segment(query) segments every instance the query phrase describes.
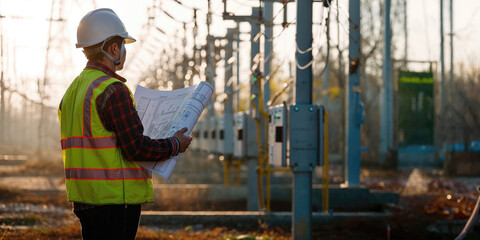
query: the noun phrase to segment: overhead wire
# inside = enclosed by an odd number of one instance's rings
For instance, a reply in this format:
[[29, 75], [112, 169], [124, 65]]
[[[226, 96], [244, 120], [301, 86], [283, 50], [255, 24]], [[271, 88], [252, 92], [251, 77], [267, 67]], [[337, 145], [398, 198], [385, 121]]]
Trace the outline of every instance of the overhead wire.
[[243, 1], [233, 0], [231, 0], [237, 4], [241, 5], [242, 6], [248, 7], [252, 7], [252, 5], [245, 4]]
[[[189, 9], [190, 10], [198, 11], [204, 14], [207, 14], [207, 12], [205, 12], [202, 8], [198, 8], [187, 5], [181, 1], [179, 0], [171, 0], [185, 8]], [[222, 15], [217, 15], [220, 16]]]
[[[326, 33], [327, 49], [326, 58], [324, 67], [322, 71], [321, 70], [320, 75], [322, 75], [325, 71], [328, 66], [330, 55], [330, 38], [329, 34], [327, 34]], [[330, 21], [331, 11], [331, 7], [329, 7], [327, 16], [325, 24], [326, 25], [325, 30], [327, 33], [331, 32], [330, 31], [330, 25], [328, 21]]]
[[136, 67], [135, 61], [143, 48], [142, 47], [144, 43], [148, 38], [150, 35], [152, 27], [153, 27], [151, 23], [155, 21], [155, 9], [157, 2], [156, 0], [153, 0], [151, 5], [147, 8], [147, 12], [148, 18], [147, 22], [142, 25], [142, 32], [139, 37], [137, 41], [139, 44], [135, 46], [140, 50], [138, 51], [133, 51], [133, 53], [129, 61], [133, 64], [129, 64], [124, 67], [124, 71], [128, 70], [133, 67]]
[[[281, 90], [269, 101], [268, 105], [270, 106], [274, 103], [276, 99], [286, 92], [286, 90], [290, 87], [293, 82], [292, 76], [290, 76], [290, 78], [288, 82], [286, 82], [286, 86]], [[283, 58], [282, 63], [277, 66], [277, 68], [269, 75], [274, 75], [282, 68], [285, 63], [287, 58]], [[291, 46], [291, 47], [288, 52], [292, 52], [294, 46]]]
[[[174, 17], [170, 12], [163, 8], [162, 7], [160, 3], [156, 8], [167, 17], [173, 21], [177, 23], [183, 24], [186, 25], [194, 21], [186, 21], [180, 20]], [[169, 36], [165, 30], [164, 30], [160, 27], [154, 22], [152, 26], [146, 26], [149, 35], [151, 29], [155, 29], [158, 33], [166, 36], [170, 38], [173, 36]], [[171, 0], [173, 1], [181, 6], [194, 11], [200, 10], [199, 9], [186, 5], [182, 2], [178, 0]], [[180, 39], [184, 40], [181, 38], [175, 34], [173, 38], [177, 40]], [[159, 41], [163, 44], [165, 44], [165, 42], [161, 41]], [[158, 42], [158, 38], [154, 40]], [[153, 7], [157, 6], [154, 3]], [[133, 59], [135, 59], [135, 56], [133, 56]]]
[[[269, 101], [268, 105], [271, 106], [276, 100], [279, 97], [284, 93], [285, 93], [288, 88], [290, 87], [293, 82], [292, 76], [290, 76], [290, 79], [282, 89]], [[282, 63], [278, 65], [276, 69], [269, 74], [271, 76], [275, 75], [284, 65], [287, 59], [288, 58], [283, 58]], [[288, 52], [292, 52], [294, 47], [296, 47], [296, 44], [291, 46]]]
[[[337, 15], [337, 24], [342, 27], [342, 28], [347, 35], [350, 36], [350, 34], [349, 27], [351, 26], [346, 27], [345, 24], [340, 21], [338, 12], [341, 12], [348, 21], [349, 25], [353, 25], [354, 30], [355, 29], [358, 29], [359, 26], [353, 22], [350, 18], [340, 6], [340, 5], [337, 4], [336, 6], [332, 5], [333, 6], [340, 11], [335, 11], [337, 12], [336, 17]], [[358, 45], [359, 43], [357, 40], [351, 39], [349, 36], [349, 40]]]
[[[296, 65], [300, 70], [302, 70], [306, 69], [311, 66], [314, 62], [314, 58], [312, 53], [312, 60], [308, 62], [308, 63], [303, 66], [300, 65], [297, 59], [295, 59]], [[313, 44], [308, 48], [304, 50], [300, 49], [300, 48], [298, 45], [298, 43], [296, 43], [296, 52], [297, 52], [303, 55], [304, 54], [308, 54], [306, 53], [312, 52], [313, 48]], [[320, 18], [323, 18], [323, 7], [322, 10], [322, 17]], [[320, 35], [321, 31], [320, 29], [318, 35]]]
[[[330, 21], [328, 20], [330, 19], [326, 20], [323, 18], [324, 8], [322, 8], [322, 15], [320, 18], [322, 19], [320, 23], [321, 27], [326, 25], [326, 27], [321, 28], [316, 35], [318, 36], [313, 39], [320, 39], [321, 35], [321, 33], [326, 31], [329, 26], [325, 24], [322, 23], [325, 21]], [[312, 56], [312, 60], [303, 66], [302, 66], [298, 63], [297, 59], [295, 59], [296, 65], [298, 69], [302, 70], [306, 69], [311, 66], [314, 62], [315, 56]], [[296, 51], [297, 52], [301, 54], [305, 54], [309, 52], [313, 51], [313, 45], [307, 49], [303, 50], [299, 47], [297, 43], [295, 43]], [[277, 96], [274, 97], [271, 102], [273, 103], [279, 96], [285, 92], [288, 87], [290, 87], [291, 83], [290, 81], [280, 92]], [[321, 73], [323, 73], [324, 72], [327, 66], [327, 64], [326, 63]], [[328, 10], [330, 14], [331, 8], [331, 5]], [[328, 53], [327, 56], [327, 60], [328, 62], [329, 55]], [[327, 38], [327, 41], [331, 40]], [[329, 14], [328, 14], [329, 17], [331, 15]]]
[[311, 51], [312, 51], [313, 47], [312, 49], [312, 46], [308, 48], [305, 50], [301, 50], [297, 43], [296, 44], [296, 51], [301, 54], [305, 54]]
[[276, 16], [277, 18], [279, 14], [284, 11], [287, 3], [283, 3], [283, 7], [274, 15], [271, 21], [274, 22], [272, 21], [276, 19]]
[[[275, 39], [280, 37], [291, 24], [295, 24], [295, 18], [293, 21], [285, 25], [281, 32], [274, 36], [269, 38], [266, 38], [267, 41], [272, 41]], [[176, 19], [174, 16], [164, 9], [160, 7], [159, 10], [169, 18], [174, 21], [178, 23], [186, 24], [186, 22], [181, 20]], [[197, 9], [186, 5], [182, 2], [178, 0], [171, 0], [182, 6], [189, 9], [195, 9], [201, 12], [203, 11], [201, 9]], [[313, 50], [311, 46], [309, 49], [304, 50], [300, 49], [296, 45], [298, 53], [304, 54]], [[283, 7], [276, 13], [272, 19], [272, 21], [280, 15], [280, 14], [285, 8], [286, 2]], [[162, 29], [155, 25], [155, 29], [160, 33], [166, 35], [166, 32]], [[304, 69], [309, 67], [309, 66], [313, 64], [313, 61], [304, 66], [299, 66], [297, 62], [297, 65], [300, 69]], [[273, 50], [273, 47], [270, 52], [265, 58], [265, 60], [271, 58]], [[276, 73], [284, 63], [285, 59], [282, 63], [272, 74]], [[319, 29], [319, 33], [316, 35], [319, 35], [324, 31], [320, 30]], [[260, 33], [264, 35], [264, 31]]]
[[163, 8], [159, 6], [159, 8], [158, 9], [165, 15], [172, 20], [178, 23], [185, 24], [189, 23], [188, 22], [177, 19], [172, 15], [164, 9]]
[[[327, 37], [326, 42], [327, 40], [327, 58], [324, 62], [328, 62], [329, 58], [329, 48], [328, 50], [329, 42], [330, 40], [328, 35], [326, 33], [328, 30], [329, 26], [328, 21], [330, 20], [329, 18], [331, 11], [331, 7], [329, 7], [327, 13], [327, 17], [324, 17], [325, 6], [324, 8], [323, 6], [322, 10], [322, 14], [320, 18], [321, 19], [320, 24], [321, 26], [316, 35], [317, 36], [313, 38], [313, 41], [321, 39], [321, 35], [323, 34]], [[318, 48], [317, 55], [316, 55], [312, 57], [312, 61], [317, 58], [318, 54], [322, 51], [323, 45]], [[322, 75], [328, 65], [326, 63], [323, 69], [320, 73]], [[314, 47], [313, 45], [316, 43], [312, 43], [312, 47]], [[319, 43], [318, 41], [317, 44]], [[313, 51], [312, 54], [313, 56]]]
[[[312, 51], [313, 49], [313, 47], [312, 46], [304, 50], [300, 49], [300, 48], [297, 43], [295, 43], [296, 49], [297, 52], [301, 54], [305, 54]], [[313, 64], [314, 60], [313, 56], [312, 59], [310, 62], [303, 66], [300, 65], [296, 59], [295, 60], [296, 64], [299, 69], [303, 70], [309, 67]], [[270, 41], [274, 41], [272, 40], [280, 36], [283, 32], [290, 24], [287, 24], [286, 27], [283, 28], [279, 35], [272, 37]], [[284, 5], [282, 8], [275, 16], [272, 20], [273, 23], [273, 21], [285, 7], [287, 3], [284, 3]], [[317, 35], [319, 39], [321, 34], [322, 30], [319, 30]], [[324, 9], [322, 7], [322, 17], [321, 15], [322, 20], [320, 23], [320, 25], [323, 21], [323, 13]]]
[[[282, 31], [276, 35], [272, 37], [270, 37], [266, 36], [264, 31], [260, 31], [254, 38], [254, 41], [259, 39], [260, 34], [264, 36], [266, 41], [270, 41], [270, 42], [277, 38], [281, 36], [290, 25], [295, 24], [296, 19], [293, 20], [293, 21], [283, 25]], [[286, 61], [286, 57], [285, 59], [284, 57], [282, 63], [277, 66], [275, 70], [268, 74], [270, 76], [274, 75], [282, 68]], [[273, 23], [274, 20], [279, 16], [281, 12], [285, 9], [286, 3], [284, 3], [284, 5], [274, 16], [270, 21]], [[290, 81], [287, 85], [280, 93], [276, 95], [274, 99], [278, 98], [282, 93], [286, 91], [286, 90], [290, 85], [292, 81]], [[272, 47], [270, 51], [267, 55], [263, 60], [265, 61], [271, 58], [273, 53], [273, 49]], [[255, 66], [259, 64], [259, 60], [257, 57], [255, 62]], [[234, 89], [235, 92], [241, 90], [239, 89]], [[252, 68], [248, 70], [252, 71]], [[251, 7], [250, 4], [249, 7]], [[267, 77], [269, 76], [264, 76]]]
[[[273, 36], [269, 38], [263, 33], [264, 37], [265, 35], [266, 40], [271, 42], [272, 41], [280, 36], [285, 30], [287, 28], [293, 23], [285, 23], [287, 24], [282, 24], [283, 27], [281, 32], [276, 36]], [[271, 21], [272, 25], [273, 25], [275, 19], [279, 16], [281, 12], [285, 11], [286, 6], [288, 3], [289, 2], [285, 2], [280, 10], [278, 11], [277, 12], [270, 21]], [[295, 18], [293, 21], [294, 21], [297, 19]]]
[[[280, 37], [289, 26], [289, 25], [294, 24], [296, 19], [294, 19], [293, 22], [286, 24], [280, 33], [275, 36], [268, 38], [263, 31], [258, 33], [265, 36], [266, 41], [272, 41], [277, 38]], [[315, 39], [320, 39], [322, 33], [326, 32], [328, 27], [324, 23], [323, 14], [324, 9], [322, 9], [322, 21], [319, 23], [311, 23], [317, 25], [321, 25], [322, 27], [316, 35]], [[270, 101], [270, 105], [272, 103], [290, 87], [293, 81], [291, 80], [286, 83], [286, 86]], [[301, 54], [303, 54], [313, 51], [313, 46], [305, 50], [300, 49], [295, 43], [296, 50]], [[276, 74], [283, 66], [285, 62], [286, 58], [283, 58], [282, 62], [274, 71], [269, 74], [270, 76]], [[311, 66], [314, 62], [312, 57], [312, 60], [304, 66], [300, 66], [297, 61], [296, 64], [297, 67], [302, 70], [307, 68]], [[278, 16], [285, 7], [285, 6], [277, 12], [272, 19], [272, 24], [274, 19]], [[270, 52], [264, 60], [270, 59], [273, 47]], [[322, 72], [323, 73], [327, 66], [326, 64]], [[331, 10], [329, 7], [329, 14]], [[347, 33], [349, 31], [344, 29]], [[343, 24], [342, 27], [346, 27]], [[258, 36], [254, 37], [258, 39]], [[328, 38], [327, 41], [331, 41]], [[328, 54], [326, 58], [329, 58]], [[344, 14], [343, 10], [342, 11]], [[324, 20], [327, 21], [329, 20]]]
[[279, 93], [278, 93], [270, 100], [268, 105], [271, 106], [277, 99], [279, 97], [284, 93], [287, 91], [287, 90], [291, 85], [294, 81], [293, 80], [291, 76], [288, 82], [286, 82], [286, 84], [282, 90], [281, 89]]
[[[254, 38], [254, 41], [258, 40], [258, 38], [262, 35], [264, 36], [265, 40], [266, 41], [271, 42], [275, 39], [281, 36], [284, 32], [290, 25], [290, 23], [286, 24], [285, 24], [280, 33], [274, 36], [270, 37], [266, 35], [264, 30], [259, 32]], [[263, 55], [263, 61], [265, 62], [271, 59], [273, 55], [273, 46], [268, 53]], [[269, 20], [272, 24], [276, 17], [278, 17], [283, 10], [284, 12], [287, 3], [283, 3], [283, 7], [273, 16], [271, 20]], [[274, 71], [268, 74], [270, 75], [266, 76], [264, 77], [267, 78], [275, 74], [283, 64], [285, 60], [285, 57], [284, 60], [280, 66]], [[258, 59], [255, 64], [258, 65]], [[250, 70], [253, 71], [253, 69]]]

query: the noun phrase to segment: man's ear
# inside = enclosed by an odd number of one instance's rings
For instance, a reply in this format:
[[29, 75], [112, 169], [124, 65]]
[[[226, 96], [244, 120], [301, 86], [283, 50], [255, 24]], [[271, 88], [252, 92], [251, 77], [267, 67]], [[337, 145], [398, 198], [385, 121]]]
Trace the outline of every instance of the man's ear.
[[113, 55], [115, 55], [116, 52], [120, 51], [119, 49], [119, 45], [118, 47], [117, 43], [113, 42], [115, 43], [112, 43], [109, 47], [110, 53]]

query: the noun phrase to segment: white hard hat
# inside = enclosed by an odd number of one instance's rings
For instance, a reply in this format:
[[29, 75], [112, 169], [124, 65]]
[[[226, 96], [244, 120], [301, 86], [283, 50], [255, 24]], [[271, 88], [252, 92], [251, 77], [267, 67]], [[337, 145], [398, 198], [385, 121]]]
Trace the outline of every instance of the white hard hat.
[[125, 39], [125, 43], [131, 43], [137, 41], [128, 34], [124, 25], [120, 19], [113, 10], [106, 8], [102, 8], [100, 9], [94, 10], [86, 14], [81, 20], [77, 29], [77, 42], [76, 47], [79, 48], [89, 47], [102, 42], [107, 39], [112, 37], [117, 36], [121, 37]]

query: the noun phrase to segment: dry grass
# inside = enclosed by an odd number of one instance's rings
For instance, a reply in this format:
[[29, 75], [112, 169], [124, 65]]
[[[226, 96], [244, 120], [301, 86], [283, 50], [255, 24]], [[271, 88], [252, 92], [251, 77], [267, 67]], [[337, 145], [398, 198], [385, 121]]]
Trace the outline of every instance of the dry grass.
[[31, 160], [29, 161], [23, 166], [24, 174], [31, 174], [39, 176], [64, 176], [64, 171], [63, 160], [61, 159], [41, 159], [39, 160]]
[[17, 189], [4, 186], [0, 185], [0, 203], [20, 203], [43, 204], [56, 206], [70, 208], [72, 204], [67, 201], [66, 193], [63, 192], [43, 194], [36, 194], [32, 192], [27, 192], [21, 191]]
[[11, 169], [5, 170], [0, 170], [0, 175], [23, 175], [28, 176], [26, 175], [35, 176], [64, 176], [64, 168], [62, 159], [32, 159], [25, 161], [25, 163], [17, 167]]
[[18, 240], [22, 239], [37, 240], [54, 240], [52, 239], [61, 240], [68, 240], [81, 239], [81, 230], [79, 224], [72, 224], [64, 226], [60, 227], [40, 228], [31, 228], [26, 230], [22, 230], [12, 229], [6, 228], [0, 231], [0, 240]]
[[[289, 234], [273, 230], [264, 230], [261, 232], [249, 232], [245, 233], [234, 230], [230, 230], [225, 228], [217, 228], [200, 231], [194, 231], [187, 227], [187, 228], [173, 232], [158, 232], [146, 227], [140, 226], [136, 239], [139, 240], [154, 240], [173, 239], [196, 240], [224, 239], [263, 240], [271, 239], [274, 240], [283, 240], [290, 239]], [[81, 229], [79, 224], [72, 224], [61, 227], [43, 228], [33, 228], [25, 230], [20, 230], [6, 229], [0, 230], [0, 240], [18, 240], [22, 239], [37, 240], [43, 239], [41, 240], [81, 239]]]
[[238, 239], [249, 240], [274, 239], [283, 240], [290, 239], [290, 236], [288, 234], [277, 232], [273, 230], [266, 230], [259, 232], [240, 232], [236, 230], [230, 230], [226, 228], [219, 227], [211, 229], [200, 231], [194, 231], [187, 227], [184, 229], [174, 232], [156, 232], [150, 229], [141, 226], [137, 235], [137, 240], [164, 239], [186, 239], [190, 240], [225, 239]]

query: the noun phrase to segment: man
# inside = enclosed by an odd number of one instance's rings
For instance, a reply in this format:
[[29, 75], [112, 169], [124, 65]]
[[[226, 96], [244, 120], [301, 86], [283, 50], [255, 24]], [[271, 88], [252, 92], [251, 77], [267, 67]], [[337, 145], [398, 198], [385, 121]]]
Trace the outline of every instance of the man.
[[165, 160], [186, 150], [192, 139], [184, 135], [186, 128], [177, 132], [170, 138], [153, 140], [143, 134], [143, 126], [135, 109], [133, 96], [124, 83], [125, 79], [114, 72], [123, 68], [126, 56], [125, 43], [131, 43], [135, 41], [127, 32], [119, 17], [110, 9], [97, 9], [86, 14], [81, 20], [77, 30], [77, 48], [83, 48], [88, 61], [86, 67], [72, 83], [66, 92], [59, 107], [59, 117], [61, 128], [61, 141], [65, 170], [68, 201], [73, 202], [74, 212], [79, 219], [82, 227], [82, 238], [87, 239], [134, 239], [137, 231], [142, 203], [153, 202], [153, 186], [150, 172], [138, 165], [135, 161], [156, 161]]

